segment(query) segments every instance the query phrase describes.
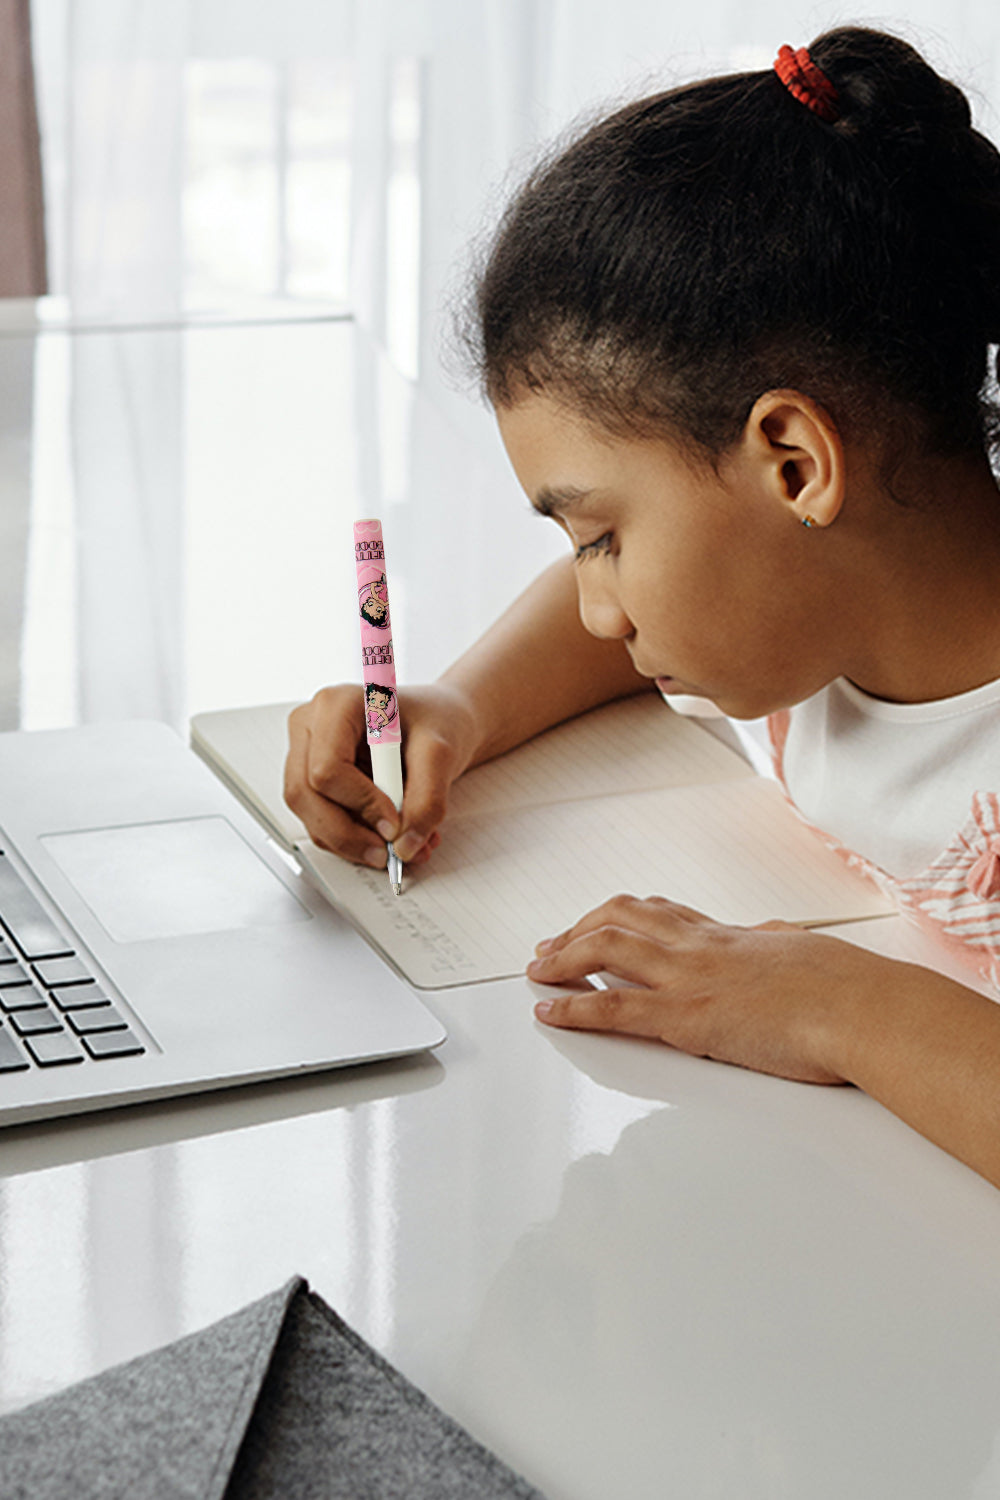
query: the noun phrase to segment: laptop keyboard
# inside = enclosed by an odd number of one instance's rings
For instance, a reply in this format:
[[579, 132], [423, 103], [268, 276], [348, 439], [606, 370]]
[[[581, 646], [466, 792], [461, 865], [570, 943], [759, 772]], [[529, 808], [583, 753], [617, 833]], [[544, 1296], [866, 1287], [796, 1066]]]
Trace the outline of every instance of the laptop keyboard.
[[32, 1067], [48, 1068], [143, 1054], [145, 1048], [85, 962], [66, 940], [4, 853], [0, 850], [0, 1073], [24, 1071]]

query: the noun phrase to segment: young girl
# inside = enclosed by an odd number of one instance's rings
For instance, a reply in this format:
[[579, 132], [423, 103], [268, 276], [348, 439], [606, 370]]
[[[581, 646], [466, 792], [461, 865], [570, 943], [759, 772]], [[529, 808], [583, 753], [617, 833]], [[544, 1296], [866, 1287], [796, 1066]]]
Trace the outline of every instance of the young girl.
[[[971, 969], [1000, 977], [1000, 505], [988, 457], [996, 428], [989, 345], [1000, 341], [1000, 156], [971, 125], [965, 97], [900, 40], [867, 29], [836, 29], [797, 53], [783, 47], [773, 70], [714, 79], [636, 102], [595, 126], [532, 176], [507, 212], [478, 281], [473, 351], [512, 463], [532, 505], [566, 531], [574, 556], [551, 568], [437, 684], [402, 694], [407, 780], [401, 815], [361, 771], [365, 708], [357, 687], [328, 689], [292, 715], [286, 794], [316, 841], [350, 859], [385, 865], [387, 838], [408, 863], [431, 855], [455, 777], [562, 719], [645, 688], [703, 695], [736, 719], [770, 715], [778, 771], [802, 816], [895, 895], [902, 908], [966, 951]], [[528, 975], [558, 990], [535, 1009], [549, 1025], [637, 1033], [688, 1051], [807, 1081], [854, 1083], [1000, 1186], [1000, 1008], [976, 990], [926, 969], [873, 955], [841, 940], [784, 926], [729, 928], [670, 901], [619, 896], [540, 945]], [[637, 986], [604, 992], [558, 989], [604, 969]]]

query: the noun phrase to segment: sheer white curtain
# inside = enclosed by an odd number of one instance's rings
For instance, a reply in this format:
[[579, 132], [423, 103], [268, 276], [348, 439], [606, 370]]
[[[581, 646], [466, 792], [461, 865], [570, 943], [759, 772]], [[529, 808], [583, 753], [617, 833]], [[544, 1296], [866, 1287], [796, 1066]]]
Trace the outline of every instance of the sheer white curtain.
[[[650, 0], [174, 0], [34, 0], [33, 13], [45, 166], [54, 317], [115, 327], [258, 315], [262, 300], [282, 298], [297, 316], [351, 313], [355, 351], [344, 400], [353, 403], [358, 505], [386, 517], [405, 620], [404, 670], [420, 676], [438, 670], [559, 547], [558, 538], [528, 521], [487, 414], [443, 373], [438, 354], [467, 245], [495, 213], [508, 175], [582, 111], [681, 78], [739, 66], [766, 66], [783, 40], [799, 44], [842, 17], [832, 4], [705, 0], [696, 8]], [[182, 558], [183, 341], [165, 336], [127, 344], [119, 334], [113, 350], [98, 338], [74, 338], [70, 404], [78, 557], [76, 654], [81, 717], [143, 713], [179, 722], [186, 706]], [[985, 129], [994, 129], [1000, 88], [1000, 12], [987, 0], [909, 0], [905, 17], [862, 7], [851, 19], [895, 26], [973, 91]], [[415, 593], [443, 578], [445, 603], [414, 605]]]

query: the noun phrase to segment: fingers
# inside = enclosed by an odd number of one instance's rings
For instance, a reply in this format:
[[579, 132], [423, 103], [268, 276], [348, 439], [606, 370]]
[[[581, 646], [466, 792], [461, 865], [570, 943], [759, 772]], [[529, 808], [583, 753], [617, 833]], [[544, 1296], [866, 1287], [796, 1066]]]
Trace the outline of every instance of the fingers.
[[539, 982], [556, 984], [569, 982], [600, 971], [607, 971], [622, 979], [641, 985], [655, 985], [662, 977], [670, 954], [663, 941], [609, 923], [571, 937], [556, 950], [537, 958], [528, 965], [528, 977]]
[[366, 760], [366, 727], [362, 690], [352, 685], [323, 689], [309, 702], [294, 710], [289, 719], [289, 748], [285, 770], [285, 798], [317, 844], [345, 858], [377, 867], [386, 866], [386, 842], [391, 840], [404, 864], [422, 864], [440, 843], [438, 828], [444, 816], [448, 791], [458, 769], [454, 747], [434, 725], [448, 716], [429, 692], [412, 694], [404, 716], [405, 800], [400, 811], [357, 762]]
[[540, 956], [553, 954], [584, 934], [609, 925], [662, 940], [669, 936], [674, 937], [686, 927], [703, 925], [712, 921], [701, 913], [675, 902], [656, 896], [643, 899], [624, 893], [615, 896], [585, 915], [572, 927], [555, 937], [544, 940], [535, 950]]
[[390, 799], [356, 766], [356, 755], [366, 736], [361, 690], [327, 689], [309, 703], [294, 710], [289, 720], [289, 750], [285, 771], [285, 800], [302, 820], [316, 844], [354, 861], [381, 867], [386, 863], [385, 841], [396, 833], [400, 818]]
[[453, 748], [438, 734], [418, 727], [410, 733], [406, 747], [406, 770], [403, 805], [400, 812], [401, 833], [394, 846], [403, 862], [412, 862], [417, 852], [424, 848], [443, 820], [446, 812], [447, 795], [455, 776], [455, 758]]
[[535, 1007], [535, 1016], [546, 1024], [561, 1028], [614, 1032], [663, 1040], [664, 1002], [662, 995], [652, 995], [641, 988], [598, 991], [578, 991], [538, 1002]]
[[583, 917], [574, 927], [552, 940], [538, 945], [538, 957], [527, 966], [528, 977], [540, 983], [571, 984], [587, 975], [604, 970], [637, 987], [623, 989], [577, 990], [537, 1003], [535, 1016], [549, 1025], [573, 1029], [610, 1031], [676, 1042], [664, 1029], [678, 1024], [670, 998], [670, 983], [676, 976], [679, 957], [719, 925], [692, 909], [656, 896], [644, 900], [625, 894], [614, 897]]

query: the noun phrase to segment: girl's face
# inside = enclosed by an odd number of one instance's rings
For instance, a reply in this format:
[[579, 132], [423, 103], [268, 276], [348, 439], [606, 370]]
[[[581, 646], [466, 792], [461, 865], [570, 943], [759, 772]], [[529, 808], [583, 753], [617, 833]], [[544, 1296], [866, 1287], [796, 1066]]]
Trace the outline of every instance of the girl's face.
[[820, 533], [805, 529], [775, 487], [781, 465], [765, 464], [743, 443], [723, 459], [717, 474], [665, 439], [618, 438], [599, 430], [548, 395], [532, 393], [497, 414], [502, 437], [518, 479], [536, 510], [557, 520], [575, 549], [581, 620], [594, 636], [622, 640], [640, 674], [659, 680], [666, 691], [706, 696], [734, 718], [752, 718], [802, 700], [838, 675], [823, 599], [830, 586], [821, 571]]

